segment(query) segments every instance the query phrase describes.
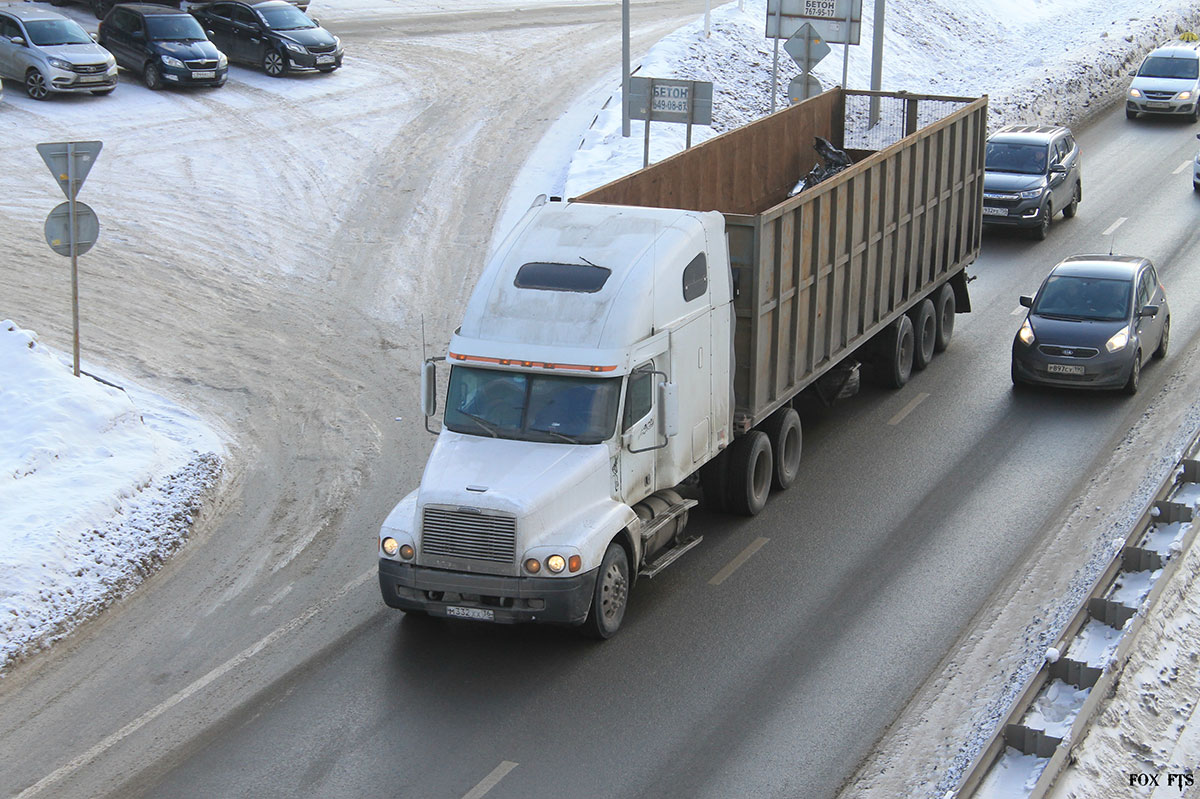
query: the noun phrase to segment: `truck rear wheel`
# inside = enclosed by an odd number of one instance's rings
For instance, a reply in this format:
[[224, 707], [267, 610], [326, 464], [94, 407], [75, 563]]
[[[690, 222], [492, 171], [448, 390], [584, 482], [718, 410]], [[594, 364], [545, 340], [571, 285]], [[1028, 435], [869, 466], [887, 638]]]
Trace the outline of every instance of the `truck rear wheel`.
[[773, 455], [773, 485], [780, 490], [786, 490], [795, 480], [798, 474], [802, 450], [802, 429], [799, 415], [794, 408], [788, 406], [778, 410], [762, 424], [762, 429], [769, 437]]
[[773, 455], [769, 436], [760, 430], [752, 430], [745, 435], [735, 440], [731, 446], [728, 463], [728, 479], [727, 510], [740, 515], [754, 516], [765, 506], [772, 485]]
[[956, 309], [956, 300], [953, 288], [949, 283], [945, 283], [939, 291], [934, 302], [937, 325], [937, 330], [934, 348], [935, 352], [943, 352], [948, 348], [954, 328]]
[[914, 332], [912, 323], [907, 315], [902, 315], [882, 333], [882, 364], [884, 368], [883, 378], [886, 385], [893, 388], [901, 388], [909, 381], [913, 366], [914, 344]]
[[908, 312], [913, 325], [914, 332], [913, 369], [922, 370], [927, 367], [932, 360], [936, 344], [937, 322], [934, 304], [931, 299], [926, 298]]
[[599, 639], [607, 639], [616, 633], [622, 622], [628, 599], [630, 583], [628, 558], [624, 548], [615, 542], [611, 542], [608, 547], [599, 567], [590, 610], [583, 626], [583, 632], [589, 637]]

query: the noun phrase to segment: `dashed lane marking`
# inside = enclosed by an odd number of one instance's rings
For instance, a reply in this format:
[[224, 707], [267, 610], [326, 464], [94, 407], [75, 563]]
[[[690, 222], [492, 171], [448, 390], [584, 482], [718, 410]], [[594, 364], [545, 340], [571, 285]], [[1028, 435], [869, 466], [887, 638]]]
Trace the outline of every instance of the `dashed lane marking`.
[[513, 769], [518, 765], [516, 762], [506, 761], [502, 761], [498, 766], [464, 796], [463, 799], [480, 799], [486, 794], [508, 774]]
[[888, 424], [894, 426], [899, 424], [905, 418], [920, 404], [931, 395], [929, 393], [921, 392], [900, 411], [888, 421]]
[[719, 585], [722, 583], [764, 545], [770, 540], [767, 538], [759, 537], [748, 546], [708, 581], [710, 585]]
[[1128, 219], [1125, 217], [1119, 217], [1113, 224], [1102, 233], [1103, 236], [1111, 235], [1115, 230], [1123, 224]]

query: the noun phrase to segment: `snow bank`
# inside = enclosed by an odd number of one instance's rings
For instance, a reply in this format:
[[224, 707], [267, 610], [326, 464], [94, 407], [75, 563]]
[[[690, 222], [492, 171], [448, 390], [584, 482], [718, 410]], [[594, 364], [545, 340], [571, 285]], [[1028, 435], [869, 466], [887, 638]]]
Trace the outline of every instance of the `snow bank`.
[[36, 335], [8, 321], [0, 323], [0, 669], [59, 638], [142, 581], [182, 541], [205, 493], [214, 485], [221, 471], [220, 442], [195, 417], [147, 394], [137, 405], [124, 390], [86, 375], [74, 378], [70, 358], [38, 343]]

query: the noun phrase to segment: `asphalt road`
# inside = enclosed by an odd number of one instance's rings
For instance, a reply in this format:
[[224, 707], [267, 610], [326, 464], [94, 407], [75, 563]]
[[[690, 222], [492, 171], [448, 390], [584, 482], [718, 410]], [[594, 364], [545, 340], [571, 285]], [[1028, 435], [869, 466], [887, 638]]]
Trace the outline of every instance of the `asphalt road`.
[[[388, 373], [390, 327], [377, 321], [337, 329], [352, 342], [336, 354], [364, 355], [367, 340], [381, 349], [361, 369], [345, 362], [328, 370], [360, 382], [354, 408], [318, 437], [299, 431], [300, 459], [290, 451], [288, 402], [312, 384], [286, 380], [265, 413], [246, 400], [252, 443], [230, 499], [212, 526], [142, 589], [84, 630], [0, 681], [0, 787], [15, 796], [226, 797], [302, 796], [434, 798], [832, 796], [1007, 574], [1170, 378], [1174, 356], [1145, 370], [1139, 396], [1011, 390], [1007, 365], [1018, 294], [1031, 293], [1054, 261], [1071, 253], [1107, 251], [1115, 223], [1116, 249], [1153, 258], [1171, 299], [1173, 352], [1195, 345], [1200, 322], [1200, 281], [1193, 260], [1199, 207], [1187, 172], [1173, 172], [1195, 154], [1194, 126], [1169, 122], [1127, 122], [1118, 110], [1083, 131], [1084, 196], [1077, 219], [1057, 222], [1044, 243], [1005, 233], [987, 234], [971, 287], [974, 313], [960, 316], [952, 347], [898, 393], [872, 387], [833, 408], [804, 407], [805, 457], [798, 483], [751, 520], [694, 513], [692, 523], [705, 542], [653, 581], [639, 581], [620, 636], [601, 645], [553, 628], [510, 628], [405, 617], [382, 606], [374, 580], [374, 534], [390, 503], [417, 484], [422, 447], [383, 423], [397, 403], [369, 380], [416, 381], [410, 372]], [[343, 479], [347, 466], [359, 476], [302, 515], [288, 505], [307, 496], [309, 478]], [[343, 433], [362, 457], [305, 468]], [[280, 570], [263, 565], [288, 548], [297, 526], [320, 529]], [[361, 300], [373, 273], [336, 277], [336, 297]], [[465, 234], [486, 241], [488, 219], [480, 215]], [[289, 285], [289, 305], [304, 310], [305, 292]], [[272, 334], [299, 338], [304, 319]], [[336, 310], [312, 299], [309, 316]], [[379, 425], [365, 432], [350, 429], [364, 418]]]

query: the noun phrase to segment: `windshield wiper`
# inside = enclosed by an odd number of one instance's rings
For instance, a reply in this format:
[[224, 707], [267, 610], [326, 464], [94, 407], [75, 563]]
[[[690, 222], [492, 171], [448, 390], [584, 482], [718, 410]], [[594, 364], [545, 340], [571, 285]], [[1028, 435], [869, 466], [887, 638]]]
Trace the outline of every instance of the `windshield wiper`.
[[581, 443], [578, 438], [556, 431], [530, 427], [529, 430], [532, 432], [536, 432], [558, 437], [568, 443], [578, 444]]
[[492, 438], [499, 438], [498, 432], [492, 426], [491, 422], [477, 415], [458, 409], [457, 412], [473, 420], [489, 434]]
[[1051, 319], [1067, 321], [1083, 321], [1089, 318], [1088, 317], [1076, 315], [1060, 314], [1054, 314], [1042, 312], [1035, 312], [1040, 316]]

